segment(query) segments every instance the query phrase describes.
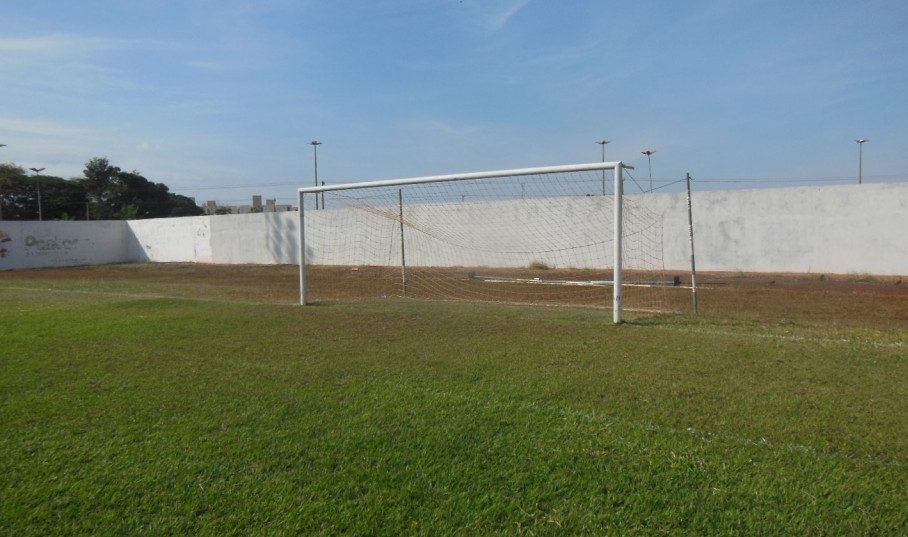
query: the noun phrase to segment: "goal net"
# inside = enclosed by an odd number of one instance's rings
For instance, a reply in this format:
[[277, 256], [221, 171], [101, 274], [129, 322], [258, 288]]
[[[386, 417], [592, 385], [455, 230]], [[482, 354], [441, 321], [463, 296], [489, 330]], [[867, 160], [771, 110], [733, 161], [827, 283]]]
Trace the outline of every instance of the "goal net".
[[333, 185], [300, 189], [300, 285], [301, 303], [387, 299], [447, 300], [595, 306], [614, 309], [616, 322], [625, 311], [664, 311], [666, 281], [662, 259], [662, 218], [647, 208], [642, 197], [623, 197], [623, 164], [612, 162]]

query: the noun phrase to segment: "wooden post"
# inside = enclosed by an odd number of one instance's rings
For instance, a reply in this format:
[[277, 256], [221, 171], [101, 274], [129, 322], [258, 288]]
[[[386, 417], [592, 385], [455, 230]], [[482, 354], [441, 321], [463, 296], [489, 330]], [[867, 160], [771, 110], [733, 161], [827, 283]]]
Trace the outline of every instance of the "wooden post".
[[696, 280], [695, 255], [694, 246], [694, 236], [692, 214], [691, 185], [691, 178], [689, 173], [686, 173], [686, 180], [687, 197], [688, 211], [689, 235], [690, 249], [691, 271], [691, 278], [692, 298], [694, 313], [698, 314], [698, 300]]

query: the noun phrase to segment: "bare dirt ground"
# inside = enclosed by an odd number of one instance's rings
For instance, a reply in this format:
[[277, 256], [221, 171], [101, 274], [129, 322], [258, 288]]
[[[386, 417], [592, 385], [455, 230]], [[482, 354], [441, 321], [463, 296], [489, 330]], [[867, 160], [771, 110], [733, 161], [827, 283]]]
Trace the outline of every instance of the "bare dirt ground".
[[[611, 280], [611, 271], [558, 269], [408, 268], [406, 291], [403, 286], [400, 267], [333, 267], [315, 266], [307, 271], [309, 299], [316, 302], [355, 301], [406, 297], [412, 298], [610, 307], [612, 286], [601, 282]], [[854, 275], [786, 274], [709, 272], [698, 274], [700, 314], [714, 317], [775, 322], [782, 320], [903, 328], [908, 328], [908, 282], [896, 277]], [[298, 272], [295, 266], [176, 264], [136, 264], [25, 270], [0, 272], [0, 285], [77, 288], [89, 292], [95, 289], [107, 292], [294, 304], [298, 299]], [[654, 310], [691, 313], [690, 274], [668, 271], [663, 274], [642, 273], [626, 272], [626, 282], [661, 283], [655, 287], [625, 287], [625, 306], [630, 310]], [[681, 287], [670, 284], [676, 275], [680, 278]]]

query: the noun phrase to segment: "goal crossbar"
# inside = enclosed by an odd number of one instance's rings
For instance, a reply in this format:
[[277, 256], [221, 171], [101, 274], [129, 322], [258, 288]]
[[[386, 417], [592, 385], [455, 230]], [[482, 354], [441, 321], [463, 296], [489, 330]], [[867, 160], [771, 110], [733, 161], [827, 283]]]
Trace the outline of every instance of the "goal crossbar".
[[325, 192], [332, 191], [410, 185], [428, 183], [435, 183], [468, 180], [562, 173], [602, 170], [612, 170], [618, 167], [625, 169], [634, 169], [634, 167], [618, 161], [611, 162], [599, 162], [583, 164], [565, 165], [513, 169], [428, 176], [371, 181], [346, 183], [308, 187], [304, 187], [297, 189], [300, 194]]

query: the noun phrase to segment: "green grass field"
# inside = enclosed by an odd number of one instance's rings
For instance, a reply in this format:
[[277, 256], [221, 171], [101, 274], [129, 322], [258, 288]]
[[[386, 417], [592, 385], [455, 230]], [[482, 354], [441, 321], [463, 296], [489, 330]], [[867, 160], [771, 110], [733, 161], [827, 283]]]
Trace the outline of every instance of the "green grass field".
[[237, 302], [227, 288], [212, 286], [206, 294], [172, 282], [52, 280], [37, 272], [0, 279], [0, 534], [9, 535], [116, 534], [292, 535], [498, 535], [907, 535], [908, 527], [908, 327], [897, 322], [878, 330], [859, 320], [828, 324], [796, 319], [740, 320], [682, 317], [643, 318], [621, 326], [609, 325], [607, 310], [410, 302], [315, 306]]

